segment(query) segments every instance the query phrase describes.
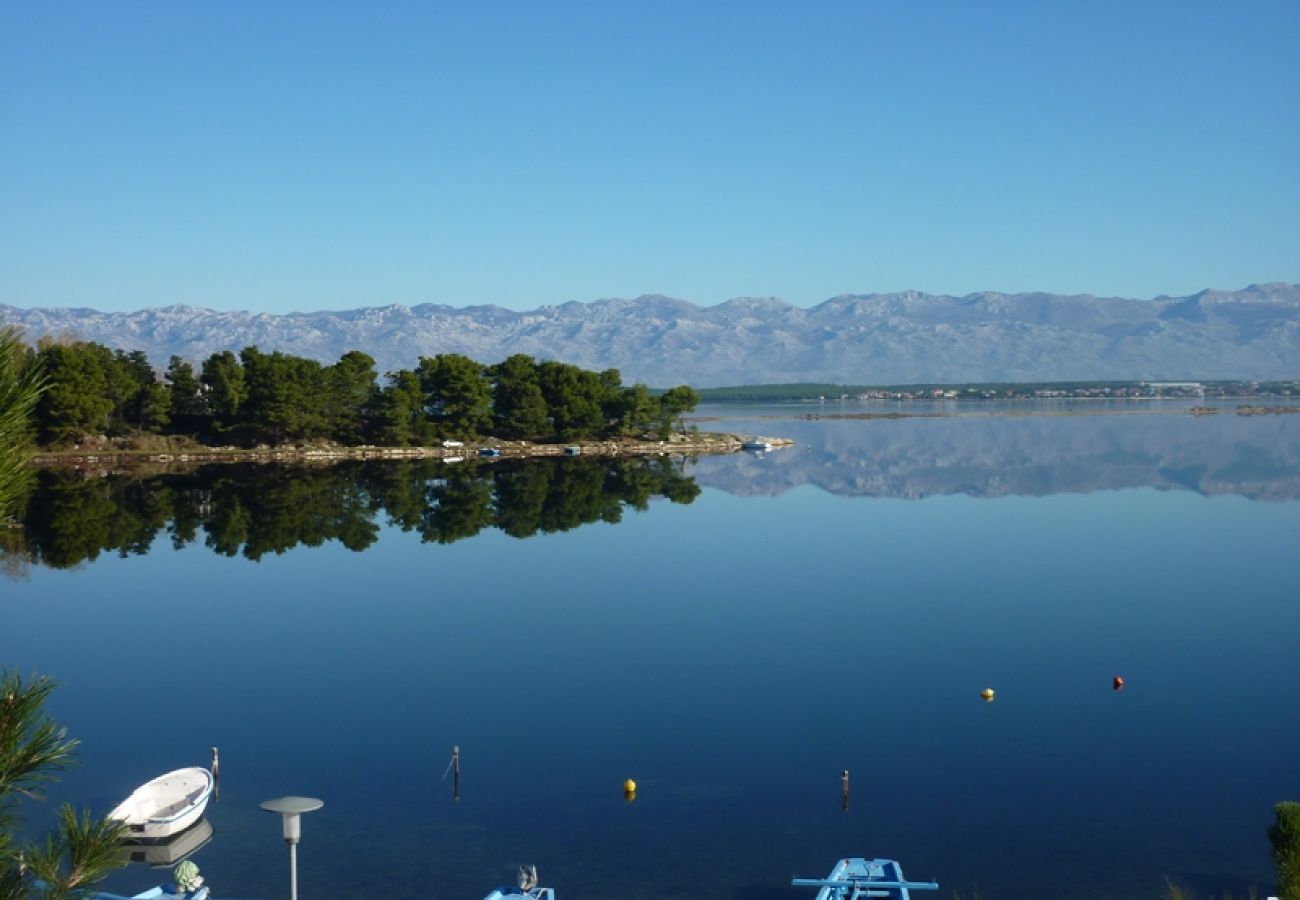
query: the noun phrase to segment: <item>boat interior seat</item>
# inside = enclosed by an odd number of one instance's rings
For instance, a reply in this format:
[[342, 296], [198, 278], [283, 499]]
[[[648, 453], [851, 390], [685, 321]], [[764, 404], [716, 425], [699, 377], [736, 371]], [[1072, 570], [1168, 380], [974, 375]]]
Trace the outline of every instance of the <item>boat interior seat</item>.
[[180, 811], [190, 804], [189, 798], [182, 798], [158, 810], [152, 818], [165, 818], [171, 816]]

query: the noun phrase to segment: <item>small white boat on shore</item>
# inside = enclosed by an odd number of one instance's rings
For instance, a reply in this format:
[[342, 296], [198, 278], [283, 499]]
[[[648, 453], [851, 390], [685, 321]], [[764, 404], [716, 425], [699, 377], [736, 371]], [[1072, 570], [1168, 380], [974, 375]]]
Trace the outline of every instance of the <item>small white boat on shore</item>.
[[150, 781], [135, 790], [131, 795], [108, 814], [108, 818], [122, 822], [127, 826], [127, 841], [151, 841], [164, 839], [186, 830], [200, 819], [213, 792], [214, 780], [210, 771], [200, 767], [189, 767], [169, 772]]

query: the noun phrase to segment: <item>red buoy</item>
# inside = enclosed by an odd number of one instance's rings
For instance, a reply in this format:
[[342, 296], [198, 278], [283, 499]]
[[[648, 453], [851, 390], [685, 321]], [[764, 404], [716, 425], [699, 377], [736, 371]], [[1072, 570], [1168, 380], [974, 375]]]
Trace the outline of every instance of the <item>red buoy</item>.
[[1123, 677], [1117, 675], [1113, 677], [1113, 689], [1117, 691], [1124, 689], [1125, 683]]

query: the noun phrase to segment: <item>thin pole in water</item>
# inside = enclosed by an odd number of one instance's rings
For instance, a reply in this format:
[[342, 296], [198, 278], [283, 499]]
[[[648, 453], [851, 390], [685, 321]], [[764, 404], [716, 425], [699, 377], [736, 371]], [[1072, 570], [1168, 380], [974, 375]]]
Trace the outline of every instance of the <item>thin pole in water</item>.
[[842, 798], [842, 810], [847, 812], [849, 808], [849, 797], [850, 791], [849, 770], [846, 769], [841, 772]]
[[444, 772], [442, 781], [446, 779], [447, 774], [454, 771], [453, 790], [454, 794], [453, 799], [459, 801], [460, 775], [461, 777], [460, 762], [460, 749], [458, 745], [454, 745], [452, 749], [452, 756], [447, 768]]

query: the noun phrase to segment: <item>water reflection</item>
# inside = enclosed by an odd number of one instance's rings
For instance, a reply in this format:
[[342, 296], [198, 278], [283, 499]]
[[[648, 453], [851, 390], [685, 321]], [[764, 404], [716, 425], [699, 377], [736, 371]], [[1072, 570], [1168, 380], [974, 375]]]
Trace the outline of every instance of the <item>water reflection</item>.
[[28, 564], [68, 569], [110, 551], [122, 556], [146, 554], [162, 539], [177, 549], [199, 541], [218, 554], [255, 559], [333, 540], [354, 551], [364, 550], [377, 541], [382, 523], [420, 534], [424, 541], [449, 544], [493, 527], [517, 538], [572, 529], [591, 522], [618, 523], [627, 507], [643, 511], [654, 496], [689, 504], [700, 491], [693, 479], [683, 474], [681, 461], [657, 460], [544, 460], [449, 467], [436, 460], [389, 463], [354, 462], [325, 467], [248, 464], [209, 465], [184, 473], [94, 477], [68, 470], [42, 470], [36, 487], [22, 502], [18, 516], [23, 527], [0, 533], [0, 550], [8, 574], [20, 574]]
[[877, 420], [801, 420], [795, 412], [746, 418], [746, 411], [732, 408], [700, 427], [792, 437], [796, 446], [759, 457], [703, 458], [690, 471], [702, 485], [741, 495], [776, 495], [808, 483], [836, 495], [911, 499], [956, 494], [983, 497], [1015, 495], [1037, 496], [1147, 487], [1275, 501], [1300, 499], [1300, 415], [1240, 416], [1227, 412], [1199, 418], [1178, 410], [1160, 414], [1060, 415], [965, 415]]
[[143, 863], [151, 868], [169, 868], [190, 857], [209, 843], [214, 835], [214, 828], [206, 818], [201, 818], [196, 824], [166, 841], [149, 843], [128, 844], [123, 847], [124, 863]]

